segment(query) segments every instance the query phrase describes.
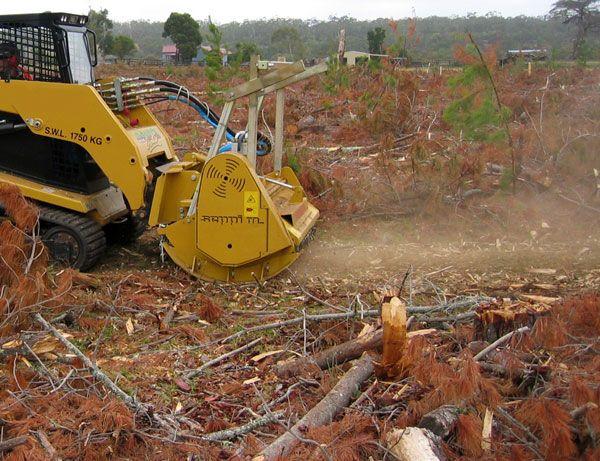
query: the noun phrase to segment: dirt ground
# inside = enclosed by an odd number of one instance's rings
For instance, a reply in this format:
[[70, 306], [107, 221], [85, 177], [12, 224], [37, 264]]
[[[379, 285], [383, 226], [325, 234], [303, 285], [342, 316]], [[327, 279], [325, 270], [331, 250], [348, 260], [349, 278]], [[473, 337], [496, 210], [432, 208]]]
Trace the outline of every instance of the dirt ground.
[[[512, 128], [525, 160], [515, 195], [501, 182], [507, 177], [509, 156], [495, 144], [467, 142], [441, 120], [450, 92], [443, 77], [413, 76], [385, 68], [375, 74], [356, 69], [350, 84], [333, 95], [327, 89], [335, 75], [289, 92], [288, 162], [295, 163], [303, 185], [322, 212], [315, 238], [289, 270], [263, 284], [228, 285], [195, 280], [160, 254], [158, 235], [151, 229], [131, 247], [112, 246], [99, 265], [86, 275], [49, 266], [42, 253], [32, 264], [25, 255], [35, 254], [24, 236], [33, 226], [0, 225], [0, 256], [9, 262], [0, 268], [3, 289], [0, 346], [0, 440], [20, 440], [20, 444], [2, 458], [19, 460], [44, 459], [252, 459], [326, 396], [352, 367], [349, 361], [322, 368], [297, 366], [292, 377], [277, 373], [280, 361], [309, 357], [382, 328], [381, 309], [393, 294], [407, 307], [426, 309], [426, 314], [416, 314], [408, 332], [424, 334], [406, 343], [395, 375], [378, 368], [351, 393], [356, 406], [343, 408], [324, 426], [303, 430], [304, 443], [297, 443], [284, 459], [355, 461], [392, 458], [386, 437], [395, 430], [417, 425], [425, 414], [445, 404], [458, 407], [460, 415], [450, 434], [439, 442], [448, 459], [554, 460], [599, 458], [600, 354], [597, 347], [600, 324], [600, 229], [598, 225], [597, 162], [590, 154], [597, 142], [597, 97], [589, 89], [599, 74], [586, 71], [541, 72], [531, 77], [508, 71], [498, 76], [516, 117]], [[177, 152], [203, 148], [210, 139], [193, 115], [168, 104], [153, 106], [173, 137]], [[40, 314], [125, 393], [117, 397], [77, 355], [43, 328], [35, 314]], [[217, 98], [198, 69], [177, 69], [192, 90]], [[202, 437], [274, 415], [279, 418], [216, 442]], [[525, 113], [537, 114], [544, 97], [547, 141], [541, 144]], [[525, 327], [524, 333], [499, 346], [481, 363], [473, 357], [503, 334]], [[106, 68], [107, 72], [148, 74], [146, 69]], [[488, 436], [483, 435], [484, 420], [491, 410], [495, 416]], [[145, 405], [142, 412], [132, 410], [129, 399]], [[348, 155], [339, 146], [359, 146], [360, 150]], [[458, 300], [468, 304], [456, 311], [451, 305]], [[369, 351], [379, 365], [378, 347]], [[574, 128], [558, 133], [567, 122]], [[317, 151], [332, 144], [335, 150]]]

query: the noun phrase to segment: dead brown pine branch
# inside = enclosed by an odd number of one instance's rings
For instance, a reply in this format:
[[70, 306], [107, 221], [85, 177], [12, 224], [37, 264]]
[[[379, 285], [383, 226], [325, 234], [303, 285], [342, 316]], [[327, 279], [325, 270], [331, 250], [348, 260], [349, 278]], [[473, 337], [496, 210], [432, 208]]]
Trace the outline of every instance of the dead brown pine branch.
[[189, 372], [185, 375], [186, 379], [192, 379], [200, 375], [207, 369], [214, 365], [243, 352], [250, 349], [262, 341], [263, 340], [262, 336], [238, 348], [213, 359], [205, 363], [197, 369]]
[[43, 318], [41, 314], [38, 313], [32, 318], [60, 341], [67, 350], [79, 358], [82, 362], [90, 371], [93, 377], [103, 384], [111, 393], [120, 399], [133, 411], [137, 414], [145, 415], [153, 422], [172, 433], [176, 432], [171, 424], [160, 416], [153, 412], [150, 406], [139, 402], [125, 392], [118, 386], [84, 354], [59, 331], [52, 325]]

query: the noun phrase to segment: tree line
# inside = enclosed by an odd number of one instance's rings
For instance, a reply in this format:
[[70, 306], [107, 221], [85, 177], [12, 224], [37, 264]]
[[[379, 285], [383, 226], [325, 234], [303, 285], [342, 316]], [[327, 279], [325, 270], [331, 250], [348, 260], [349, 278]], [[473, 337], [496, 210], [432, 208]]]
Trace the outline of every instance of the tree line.
[[[107, 10], [91, 13], [90, 26], [106, 30], [108, 34], [98, 34], [101, 51], [106, 54], [122, 54], [123, 50], [141, 57], [160, 58], [162, 46], [172, 42], [187, 43], [195, 50], [199, 43], [210, 44], [218, 34], [218, 45], [231, 49], [241, 61], [255, 51], [264, 57], [273, 59], [280, 55], [292, 59], [325, 57], [337, 53], [339, 31], [344, 28], [347, 50], [386, 52], [392, 50], [399, 56], [409, 55], [416, 60], [452, 59], [455, 45], [464, 41], [466, 31], [471, 32], [483, 46], [496, 44], [501, 52], [510, 49], [543, 48], [549, 50], [555, 59], [566, 59], [585, 55], [585, 59], [600, 59], [600, 15], [598, 11], [598, 0], [559, 0], [546, 17], [532, 17], [522, 16], [507, 18], [491, 12], [483, 16], [473, 15], [450, 17], [409, 18], [391, 22], [387, 19], [359, 20], [348, 17], [332, 17], [327, 20], [275, 19], [250, 20], [228, 23], [217, 26], [209, 20], [194, 21], [189, 15], [175, 13], [165, 22], [130, 21], [122, 23], [109, 21]], [[134, 43], [132, 47], [120, 37], [130, 37]], [[190, 48], [184, 54], [189, 55], [194, 51]], [[190, 20], [199, 26], [190, 25]], [[111, 28], [105, 28], [108, 21]]]

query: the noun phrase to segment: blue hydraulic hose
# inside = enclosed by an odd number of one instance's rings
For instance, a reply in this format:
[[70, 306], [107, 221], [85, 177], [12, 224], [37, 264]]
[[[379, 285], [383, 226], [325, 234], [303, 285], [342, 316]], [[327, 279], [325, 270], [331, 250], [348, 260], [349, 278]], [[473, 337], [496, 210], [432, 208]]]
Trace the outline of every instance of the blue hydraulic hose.
[[[188, 99], [183, 96], [167, 95], [167, 99], [175, 101], [179, 101], [191, 107], [198, 112], [198, 114], [214, 128], [217, 130], [218, 124], [213, 121], [209, 116], [205, 109]], [[225, 133], [226, 138], [229, 142], [225, 144], [219, 149], [219, 153], [228, 152], [232, 150], [232, 143], [236, 138], [228, 132]], [[256, 151], [258, 156], [262, 156], [267, 154], [267, 151], [264, 149], [260, 149]], [[263, 142], [259, 140], [258, 144], [264, 146]]]

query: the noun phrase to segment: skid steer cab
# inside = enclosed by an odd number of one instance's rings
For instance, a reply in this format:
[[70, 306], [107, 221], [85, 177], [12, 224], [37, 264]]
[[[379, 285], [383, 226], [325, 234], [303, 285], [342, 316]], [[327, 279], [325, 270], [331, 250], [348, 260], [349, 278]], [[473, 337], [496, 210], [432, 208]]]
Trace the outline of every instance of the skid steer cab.
[[[286, 86], [325, 71], [325, 64], [306, 69], [302, 63], [274, 63], [252, 58], [249, 81], [226, 92], [226, 103], [220, 115], [180, 84], [146, 77], [95, 79], [96, 49], [94, 32], [87, 29], [87, 17], [63, 13], [44, 13], [29, 15], [0, 16], [0, 181], [18, 186], [24, 195], [39, 205], [41, 234], [55, 260], [86, 271], [100, 260], [110, 242], [129, 243], [141, 235], [148, 225], [157, 228], [163, 248], [182, 269], [202, 279], [236, 282], [258, 281], [274, 276], [296, 261], [320, 214], [309, 201], [292, 169], [283, 166], [283, 118]], [[216, 130], [209, 151], [175, 155], [169, 136], [151, 112], [152, 104], [181, 103]], [[259, 110], [265, 97], [272, 94], [277, 98], [274, 140], [257, 131]], [[237, 102], [249, 98], [249, 121], [242, 131], [233, 131], [227, 124]], [[257, 156], [273, 154], [274, 171], [258, 173]]]

